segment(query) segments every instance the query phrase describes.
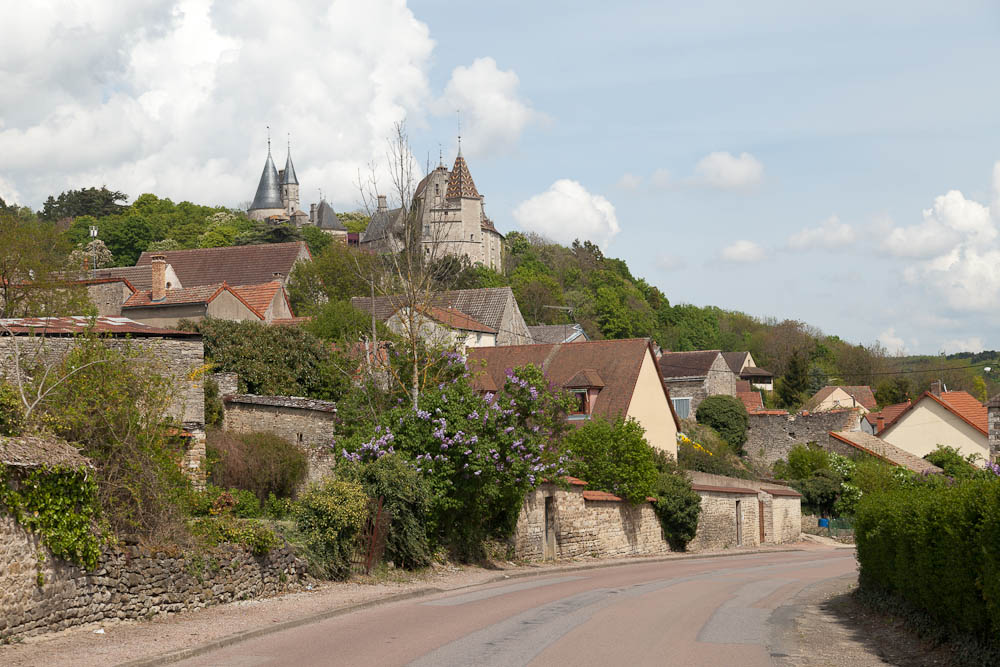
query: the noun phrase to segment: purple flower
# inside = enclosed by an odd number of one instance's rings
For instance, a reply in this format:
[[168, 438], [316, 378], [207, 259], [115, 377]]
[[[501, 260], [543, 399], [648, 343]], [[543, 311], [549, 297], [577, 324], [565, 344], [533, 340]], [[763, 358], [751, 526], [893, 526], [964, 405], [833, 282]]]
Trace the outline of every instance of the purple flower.
[[476, 476], [479, 476], [481, 474], [481, 470], [478, 470], [474, 472], [475, 477]]

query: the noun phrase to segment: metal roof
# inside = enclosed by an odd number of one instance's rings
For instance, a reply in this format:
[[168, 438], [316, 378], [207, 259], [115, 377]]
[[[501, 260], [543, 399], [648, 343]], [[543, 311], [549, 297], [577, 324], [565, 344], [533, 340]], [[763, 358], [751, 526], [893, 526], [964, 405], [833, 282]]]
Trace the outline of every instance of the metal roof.
[[332, 207], [326, 200], [322, 200], [317, 208], [317, 219], [316, 224], [319, 229], [338, 231], [347, 231], [346, 227], [344, 226]]
[[280, 194], [278, 174], [269, 151], [254, 199], [249, 210], [270, 209], [284, 209]]
[[297, 185], [299, 184], [291, 157], [289, 148], [287, 155], [285, 169], [284, 167], [281, 184], [285, 185], [292, 184]]

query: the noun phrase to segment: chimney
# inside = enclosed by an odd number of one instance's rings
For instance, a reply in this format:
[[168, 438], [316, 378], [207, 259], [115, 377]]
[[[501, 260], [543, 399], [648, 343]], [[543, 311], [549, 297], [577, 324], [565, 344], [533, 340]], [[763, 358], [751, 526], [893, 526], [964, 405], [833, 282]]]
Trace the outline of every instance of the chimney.
[[313, 224], [317, 224], [317, 204], [313, 202], [310, 206], [309, 221]]
[[166, 286], [165, 276], [166, 268], [166, 261], [165, 256], [161, 254], [151, 256], [152, 285], [151, 288], [151, 301], [161, 301], [165, 298]]
[[387, 212], [387, 199], [386, 195], [378, 195], [378, 201], [377, 212]]
[[937, 380], [932, 382], [930, 386], [930, 393], [936, 396], [940, 396], [942, 392], [942, 384], [941, 380]]
[[885, 426], [885, 420], [883, 414], [879, 413], [876, 418], [877, 423], [876, 426], [876, 434], [880, 433], [884, 430]]

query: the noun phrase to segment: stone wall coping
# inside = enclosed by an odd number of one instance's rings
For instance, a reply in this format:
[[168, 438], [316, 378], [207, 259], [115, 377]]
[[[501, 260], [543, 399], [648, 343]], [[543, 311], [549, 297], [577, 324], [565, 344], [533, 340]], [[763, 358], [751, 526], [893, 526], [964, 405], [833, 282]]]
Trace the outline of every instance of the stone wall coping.
[[793, 497], [802, 497], [802, 494], [790, 488], [761, 488], [762, 491], [771, 495]]
[[594, 490], [584, 490], [582, 493], [584, 500], [597, 501], [623, 502], [623, 499], [613, 494], [607, 492]]
[[284, 396], [267, 396], [248, 394], [231, 394], [223, 397], [224, 403], [231, 403], [248, 404], [290, 408], [332, 413], [336, 412], [336, 404], [333, 402], [302, 397]]
[[44, 438], [32, 436], [10, 437], [0, 437], [0, 464], [19, 467], [63, 466], [73, 468], [77, 468], [90, 465], [89, 460], [78, 452], [77, 448], [65, 441], [54, 438]]
[[736, 487], [732, 487], [716, 486], [700, 484], [692, 484], [691, 487], [694, 491], [724, 493], [739, 495], [757, 495], [758, 491], [752, 489]]

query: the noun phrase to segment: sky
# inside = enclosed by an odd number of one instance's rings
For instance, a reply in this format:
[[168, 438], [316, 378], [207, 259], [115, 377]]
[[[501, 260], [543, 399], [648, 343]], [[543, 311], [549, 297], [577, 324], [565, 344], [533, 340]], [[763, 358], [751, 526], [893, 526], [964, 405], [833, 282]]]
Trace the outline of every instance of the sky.
[[386, 140], [403, 119], [420, 165], [453, 162], [461, 126], [462, 148], [489, 215], [501, 232], [533, 231], [563, 243], [589, 238], [678, 303], [719, 306], [765, 317], [798, 319], [855, 343], [881, 342], [892, 353], [937, 353], [1000, 348], [1000, 85], [1000, 6], [995, 2], [743, 2], [446, 2], [442, 0], [269, 1], [151, 0], [120, 5], [112, 0], [0, 2], [0, 198], [38, 208], [47, 196], [71, 188], [106, 185], [135, 197], [144, 192], [203, 204], [245, 206], [252, 198], [272, 134], [275, 161], [283, 166], [289, 139], [305, 208], [323, 193], [338, 211], [359, 208], [358, 173], [386, 164]]

